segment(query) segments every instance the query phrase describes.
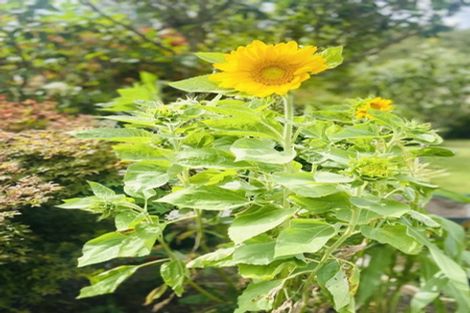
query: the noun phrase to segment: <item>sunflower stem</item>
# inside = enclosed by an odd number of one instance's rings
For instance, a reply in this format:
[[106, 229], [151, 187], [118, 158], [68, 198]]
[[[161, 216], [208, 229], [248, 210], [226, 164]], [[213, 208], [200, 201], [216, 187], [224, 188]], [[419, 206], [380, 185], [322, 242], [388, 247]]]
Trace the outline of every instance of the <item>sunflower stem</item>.
[[282, 99], [283, 99], [284, 109], [284, 114], [285, 122], [284, 120], [283, 142], [283, 147], [285, 152], [291, 151], [293, 148], [292, 136], [293, 130], [294, 108], [293, 100], [292, 96], [283, 96]]
[[[294, 107], [293, 100], [292, 96], [284, 96], [282, 97], [284, 108], [284, 118], [283, 141], [283, 148], [285, 152], [289, 152], [293, 150], [293, 133]], [[286, 208], [290, 205], [287, 200], [289, 191], [284, 186], [283, 199], [283, 207]], [[289, 164], [285, 164], [285, 171], [289, 171]]]

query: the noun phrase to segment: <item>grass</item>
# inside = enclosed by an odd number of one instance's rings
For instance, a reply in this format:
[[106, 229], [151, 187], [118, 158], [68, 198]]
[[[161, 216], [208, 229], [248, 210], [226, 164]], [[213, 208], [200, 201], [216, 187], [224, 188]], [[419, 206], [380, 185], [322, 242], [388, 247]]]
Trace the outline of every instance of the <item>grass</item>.
[[433, 179], [433, 183], [437, 184], [443, 188], [451, 191], [466, 194], [470, 194], [470, 140], [447, 140], [443, 145], [455, 152], [455, 156], [448, 158], [442, 157], [433, 159], [432, 163], [447, 170], [448, 175], [441, 177], [437, 177]]

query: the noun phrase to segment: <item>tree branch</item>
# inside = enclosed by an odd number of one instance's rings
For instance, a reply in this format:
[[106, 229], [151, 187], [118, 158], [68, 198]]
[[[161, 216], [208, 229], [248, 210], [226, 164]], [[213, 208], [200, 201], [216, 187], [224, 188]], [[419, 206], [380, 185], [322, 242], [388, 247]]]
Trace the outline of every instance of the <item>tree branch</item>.
[[166, 47], [159, 42], [151, 39], [131, 26], [131, 25], [121, 22], [106, 14], [102, 11], [95, 5], [89, 1], [87, 0], [79, 0], [80, 3], [91, 8], [94, 11], [101, 16], [107, 19], [115, 24], [120, 26], [142, 39], [143, 41], [151, 43], [161, 49], [171, 53], [174, 54], [174, 51], [171, 49]]

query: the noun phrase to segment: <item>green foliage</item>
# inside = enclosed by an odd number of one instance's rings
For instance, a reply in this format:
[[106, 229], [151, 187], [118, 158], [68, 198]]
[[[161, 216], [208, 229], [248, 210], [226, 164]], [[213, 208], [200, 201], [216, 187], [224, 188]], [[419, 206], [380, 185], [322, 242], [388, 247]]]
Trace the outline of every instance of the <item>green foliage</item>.
[[[379, 94], [394, 100], [403, 116], [427, 121], [450, 137], [466, 137], [469, 132], [470, 110], [469, 91], [468, 86], [470, 82], [468, 70], [469, 62], [464, 49], [456, 49], [456, 44], [460, 41], [459, 37], [468, 37], [468, 32], [455, 32], [460, 36], [449, 43], [442, 37], [433, 38], [425, 40], [414, 38], [381, 53], [378, 58], [368, 59], [356, 66], [354, 70], [356, 78], [351, 85], [351, 90], [363, 94]], [[407, 55], [403, 58], [390, 58], [390, 54], [397, 55]]]
[[[143, 69], [167, 80], [174, 80], [199, 74], [204, 71], [190, 52], [199, 50], [223, 52], [256, 39], [274, 42], [285, 40], [295, 40], [304, 44], [332, 45], [348, 45], [348, 60], [359, 61], [366, 55], [373, 55], [389, 45], [414, 35], [429, 35], [444, 30], [442, 18], [456, 13], [464, 3], [447, 0], [433, 1], [425, 8], [417, 3], [391, 0], [380, 3], [372, 1], [339, 1], [284, 0], [269, 2], [262, 0], [235, 0], [231, 1], [201, 0], [152, 1], [148, 0], [109, 1], [9, 0], [3, 2], [0, 11], [0, 40], [2, 44], [0, 51], [0, 92], [16, 100], [53, 98], [72, 111], [91, 111], [93, 103], [110, 101], [115, 95], [115, 90], [126, 84], [134, 83]], [[327, 53], [331, 68], [338, 64], [339, 48], [333, 48]], [[221, 54], [203, 52], [198, 57], [210, 62], [221, 61]], [[207, 90], [211, 85], [206, 83], [200, 90]]]
[[45, 312], [58, 310], [57, 303], [50, 299], [61, 293], [61, 305], [70, 305], [71, 300], [64, 289], [67, 284], [73, 285], [80, 281], [85, 271], [72, 270], [76, 265], [74, 257], [78, 256], [78, 249], [83, 243], [83, 237], [94, 235], [104, 226], [95, 224], [92, 218], [86, 214], [69, 214], [50, 207], [57, 203], [59, 198], [74, 196], [81, 196], [88, 192], [86, 185], [86, 179], [103, 179], [113, 184], [118, 178], [117, 172], [119, 168], [117, 161], [107, 147], [101, 143], [76, 139], [67, 134], [67, 130], [86, 127], [97, 126], [96, 122], [85, 116], [74, 117], [56, 112], [54, 103], [39, 103], [32, 101], [17, 103], [1, 100], [0, 105], [0, 114], [2, 118], [0, 130], [0, 260], [2, 268], [0, 278], [3, 292], [0, 297], [0, 311], [5, 312], [29, 312], [34, 306], [34, 312]]
[[[125, 194], [119, 194], [97, 183], [90, 183], [98, 201], [68, 199], [63, 206], [94, 212], [115, 220], [116, 230], [88, 241], [84, 246], [79, 266], [125, 257], [127, 262], [143, 265], [141, 258], [146, 255], [161, 263], [160, 274], [168, 288], [158, 287], [146, 300], [167, 296], [167, 303], [177, 296], [181, 305], [196, 291], [218, 311], [233, 310], [237, 312], [283, 310], [309, 311], [334, 309], [339, 312], [381, 312], [380, 308], [389, 307], [392, 313], [402, 296], [401, 287], [409, 283], [419, 290], [411, 305], [418, 312], [428, 305], [439, 305], [441, 293], [454, 299], [459, 313], [468, 311], [470, 292], [467, 282], [468, 262], [464, 256], [465, 240], [460, 226], [428, 214], [424, 208], [436, 187], [428, 181], [434, 173], [420, 157], [425, 155], [451, 156], [438, 146], [443, 141], [428, 125], [410, 122], [391, 112], [372, 111], [370, 120], [356, 118], [356, 106], [362, 99], [318, 111], [312, 110], [293, 116], [294, 108], [290, 98], [258, 98], [236, 95], [219, 94], [207, 100], [182, 99], [166, 104], [147, 101], [122, 115], [124, 132], [152, 134], [159, 140], [118, 143], [114, 149], [130, 164], [123, 182]], [[111, 292], [134, 271], [117, 268], [115, 272], [103, 272], [107, 287], [101, 288], [101, 281], [91, 277], [91, 286], [83, 291], [96, 289], [98, 293]], [[247, 284], [235, 304], [227, 291], [239, 288], [232, 282], [239, 280], [232, 271], [234, 267]], [[154, 123], [149, 125], [125, 117], [138, 117]], [[194, 90], [206, 85], [195, 80]], [[331, 62], [342, 60], [335, 51]], [[281, 103], [285, 106], [284, 116], [278, 110]], [[77, 136], [87, 136], [91, 131], [84, 131]], [[382, 274], [387, 275], [386, 284], [382, 283]], [[214, 56], [201, 55], [207, 60]], [[187, 245], [178, 245], [186, 239]], [[191, 312], [200, 312], [195, 306]], [[371, 286], [381, 287], [370, 291]]]

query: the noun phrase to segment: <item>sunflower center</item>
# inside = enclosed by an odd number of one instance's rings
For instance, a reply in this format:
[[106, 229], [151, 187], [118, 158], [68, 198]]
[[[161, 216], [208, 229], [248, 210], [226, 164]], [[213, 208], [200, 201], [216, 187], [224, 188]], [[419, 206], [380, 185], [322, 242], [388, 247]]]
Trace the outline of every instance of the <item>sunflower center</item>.
[[290, 70], [276, 65], [269, 65], [260, 67], [260, 70], [253, 72], [253, 78], [258, 82], [267, 85], [281, 85], [287, 83], [292, 80], [293, 76]]
[[373, 102], [369, 104], [371, 105], [370, 106], [374, 109], [379, 110], [383, 108], [384, 107], [386, 106], [383, 103], [379, 102]]

